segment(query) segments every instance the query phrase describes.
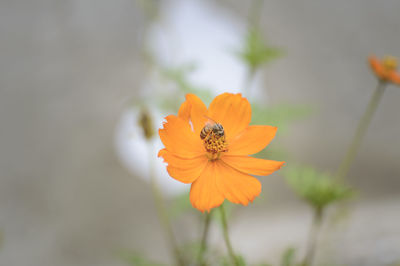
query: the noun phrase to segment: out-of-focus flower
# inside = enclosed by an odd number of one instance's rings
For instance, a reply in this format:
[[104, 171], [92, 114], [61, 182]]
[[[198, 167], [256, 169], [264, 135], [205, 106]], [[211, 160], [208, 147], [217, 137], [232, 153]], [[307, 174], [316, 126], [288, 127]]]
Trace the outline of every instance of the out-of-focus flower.
[[317, 171], [316, 169], [308, 166], [295, 166], [297, 167], [286, 168], [283, 174], [287, 182], [296, 193], [300, 197], [317, 209], [321, 210], [330, 204], [348, 198], [353, 195], [353, 191], [347, 186], [337, 181], [329, 173]]
[[[134, 106], [126, 110], [122, 115], [117, 127], [115, 138], [116, 152], [122, 163], [134, 176], [141, 179], [146, 182], [150, 182], [152, 174], [157, 179], [157, 183], [163, 188], [164, 197], [174, 197], [187, 192], [191, 187], [170, 178], [162, 161], [153, 155], [164, 146], [159, 138], [154, 138], [154, 136], [150, 138], [146, 137], [145, 129], [149, 130], [151, 127], [154, 132], [158, 125], [162, 123], [163, 117], [160, 110], [153, 105], [145, 106], [146, 114], [150, 119], [143, 119], [143, 107], [138, 106]], [[144, 121], [147, 126], [144, 128], [141, 125]], [[147, 132], [151, 134], [151, 130]]]
[[186, 94], [186, 100], [179, 109], [178, 116], [170, 115], [165, 118], [164, 127], [158, 131], [165, 148], [159, 151], [159, 155], [168, 163], [167, 170], [170, 176], [183, 183], [191, 183], [190, 200], [193, 206], [202, 212], [221, 205], [225, 199], [234, 203], [246, 205], [261, 193], [261, 183], [251, 175], [266, 176], [279, 169], [284, 162], [260, 159], [247, 156], [258, 152], [268, 145], [275, 135], [277, 128], [272, 126], [249, 125], [251, 118], [251, 107], [248, 101], [239, 94], [224, 93], [218, 96], [213, 100], [208, 109], [200, 99], [195, 94]]
[[143, 133], [146, 139], [149, 140], [153, 137], [154, 133], [153, 125], [152, 120], [150, 113], [147, 109], [143, 108], [140, 113], [139, 121], [138, 122], [143, 131]]
[[380, 60], [375, 56], [374, 55], [369, 57], [369, 61], [371, 68], [375, 74], [381, 81], [386, 82], [390, 82], [394, 84], [400, 85], [400, 74], [397, 70], [398, 66], [398, 62], [396, 57], [390, 56], [386, 56], [382, 59], [384, 60]]

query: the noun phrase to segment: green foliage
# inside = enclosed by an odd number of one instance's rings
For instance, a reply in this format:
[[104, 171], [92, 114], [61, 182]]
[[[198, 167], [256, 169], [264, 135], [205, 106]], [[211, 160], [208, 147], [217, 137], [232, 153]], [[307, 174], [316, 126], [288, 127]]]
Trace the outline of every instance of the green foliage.
[[[186, 266], [187, 265], [195, 265], [199, 264], [197, 262], [198, 257], [201, 247], [201, 243], [199, 242], [184, 242], [180, 247], [181, 254], [183, 257]], [[209, 250], [211, 254], [211, 252], [213, 250]], [[206, 261], [208, 261], [207, 258]]]
[[122, 252], [121, 255], [122, 259], [129, 265], [134, 266], [165, 266], [165, 264], [157, 263], [152, 261], [148, 259], [142, 255], [138, 253], [126, 252]]
[[299, 166], [295, 167], [288, 167], [281, 173], [283, 173], [288, 184], [299, 196], [310, 204], [315, 208], [320, 210], [330, 204], [350, 197], [353, 193], [351, 189], [343, 184], [340, 183], [336, 180], [328, 173], [320, 172], [311, 167], [305, 166]]
[[[219, 265], [222, 266], [232, 266], [232, 258], [228, 256], [222, 256]], [[246, 266], [247, 264], [243, 256], [239, 255], [236, 255], [236, 260], [238, 264], [238, 266]]]
[[260, 30], [252, 29], [248, 31], [248, 32], [244, 40], [244, 44], [240, 51], [236, 52], [237, 56], [246, 64], [252, 72], [262, 65], [274, 60], [283, 56], [284, 54], [283, 50], [280, 48], [267, 45], [263, 40]]
[[286, 249], [282, 255], [281, 262], [281, 266], [294, 266], [295, 264], [295, 260], [296, 250], [292, 247], [290, 247]]

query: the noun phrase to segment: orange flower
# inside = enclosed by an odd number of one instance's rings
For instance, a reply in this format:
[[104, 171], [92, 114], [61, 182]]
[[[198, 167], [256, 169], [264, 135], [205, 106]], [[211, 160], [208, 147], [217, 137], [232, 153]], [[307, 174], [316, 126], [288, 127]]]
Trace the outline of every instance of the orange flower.
[[260, 159], [247, 156], [258, 152], [268, 145], [275, 135], [277, 128], [272, 126], [249, 125], [251, 118], [251, 107], [248, 101], [239, 94], [224, 93], [218, 96], [213, 100], [208, 109], [200, 99], [194, 94], [186, 94], [186, 100], [179, 109], [178, 116], [172, 115], [166, 116], [163, 128], [158, 131], [165, 148], [159, 151], [158, 157], [163, 157], [164, 161], [168, 163], [167, 170], [171, 177], [183, 183], [192, 183], [190, 193], [190, 200], [193, 206], [202, 212], [207, 211], [222, 204], [225, 198], [234, 203], [246, 205], [261, 193], [261, 183], [253, 175], [263, 176], [268, 175], [279, 169], [284, 162]]
[[398, 61], [397, 63], [397, 58], [390, 56], [386, 56], [383, 60], [379, 60], [376, 56], [370, 56], [369, 59], [370, 66], [372, 70], [373, 70], [375, 74], [381, 81], [394, 83], [395, 84], [400, 85], [400, 75], [398, 71], [397, 73]]

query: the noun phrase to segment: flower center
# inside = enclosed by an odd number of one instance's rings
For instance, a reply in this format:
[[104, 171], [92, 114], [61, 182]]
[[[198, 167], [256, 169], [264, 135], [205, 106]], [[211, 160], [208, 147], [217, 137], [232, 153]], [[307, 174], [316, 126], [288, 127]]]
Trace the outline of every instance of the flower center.
[[221, 152], [226, 152], [227, 150], [227, 144], [225, 136], [224, 130], [221, 124], [215, 123], [217, 124], [212, 125], [208, 124], [203, 128], [201, 132], [200, 137], [203, 141], [204, 146], [207, 152], [207, 157], [211, 160], [215, 160], [220, 158]]
[[392, 71], [396, 70], [398, 66], [398, 62], [396, 57], [390, 56], [385, 56], [383, 60], [383, 64], [384, 68], [388, 71]]

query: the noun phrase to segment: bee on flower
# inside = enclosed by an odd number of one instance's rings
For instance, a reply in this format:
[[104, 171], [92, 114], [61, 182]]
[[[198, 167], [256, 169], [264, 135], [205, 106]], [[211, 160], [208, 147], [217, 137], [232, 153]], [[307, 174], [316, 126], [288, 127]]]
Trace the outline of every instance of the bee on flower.
[[166, 116], [163, 128], [158, 131], [165, 148], [159, 151], [158, 156], [163, 158], [167, 164], [167, 170], [170, 176], [183, 183], [191, 184], [190, 199], [192, 206], [203, 212], [219, 206], [226, 199], [234, 203], [246, 205], [261, 193], [261, 183], [251, 175], [266, 176], [281, 168], [284, 162], [254, 158], [249, 156], [258, 152], [268, 145], [275, 135], [277, 128], [272, 126], [249, 125], [251, 118], [251, 107], [247, 99], [240, 94], [225, 93], [216, 97], [208, 108], [195, 94], [187, 94], [185, 102], [181, 105], [177, 116], [173, 115]]

